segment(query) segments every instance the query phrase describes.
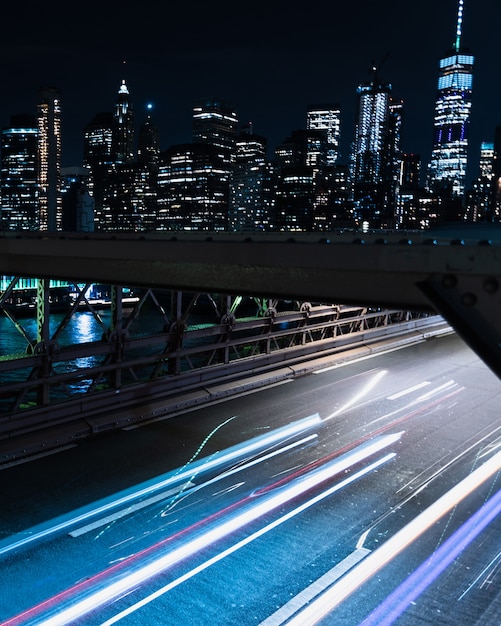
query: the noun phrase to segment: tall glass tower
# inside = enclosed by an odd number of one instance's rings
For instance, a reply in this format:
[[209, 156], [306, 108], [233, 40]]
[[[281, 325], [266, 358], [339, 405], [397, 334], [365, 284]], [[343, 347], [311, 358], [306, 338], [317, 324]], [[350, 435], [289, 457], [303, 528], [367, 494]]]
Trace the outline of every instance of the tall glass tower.
[[366, 223], [372, 227], [393, 227], [399, 166], [402, 114], [402, 102], [393, 98], [391, 94], [392, 84], [381, 81], [378, 76], [378, 67], [371, 68], [372, 80], [358, 86], [358, 116], [351, 158], [352, 193], [356, 208], [357, 220]]
[[434, 193], [444, 193], [454, 198], [463, 197], [465, 185], [468, 145], [468, 130], [470, 119], [474, 57], [461, 44], [464, 0], [459, 0], [457, 19], [456, 37], [452, 49], [441, 59], [434, 119], [434, 141], [428, 175], [428, 186]]

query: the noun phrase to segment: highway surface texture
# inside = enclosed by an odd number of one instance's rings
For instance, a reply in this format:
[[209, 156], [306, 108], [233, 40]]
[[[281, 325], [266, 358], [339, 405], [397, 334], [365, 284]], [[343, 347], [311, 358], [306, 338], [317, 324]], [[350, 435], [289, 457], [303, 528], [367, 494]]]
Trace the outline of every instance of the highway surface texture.
[[501, 622], [501, 383], [454, 334], [329, 369], [172, 418], [109, 434], [34, 460], [0, 468], [0, 624], [99, 624], [195, 626], [309, 624], [363, 626], [440, 624], [498, 626]]

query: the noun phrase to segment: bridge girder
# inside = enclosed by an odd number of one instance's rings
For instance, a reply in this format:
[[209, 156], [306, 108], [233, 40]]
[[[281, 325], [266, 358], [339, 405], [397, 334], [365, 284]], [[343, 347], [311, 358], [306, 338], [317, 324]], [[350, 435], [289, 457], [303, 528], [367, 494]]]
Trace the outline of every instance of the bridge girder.
[[408, 238], [397, 232], [357, 236], [352, 233], [293, 234], [163, 233], [142, 234], [126, 233], [65, 234], [9, 235], [0, 239], [0, 274], [85, 281], [89, 279], [106, 283], [196, 291], [302, 299], [310, 301], [437, 311], [446, 319], [497, 375], [501, 377], [501, 243], [469, 230], [464, 238], [431, 237], [429, 232], [417, 233]]

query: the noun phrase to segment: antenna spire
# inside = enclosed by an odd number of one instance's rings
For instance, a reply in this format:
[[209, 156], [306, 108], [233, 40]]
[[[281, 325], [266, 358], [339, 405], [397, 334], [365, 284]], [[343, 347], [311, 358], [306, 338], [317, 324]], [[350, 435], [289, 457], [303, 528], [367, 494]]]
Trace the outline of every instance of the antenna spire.
[[455, 49], [456, 53], [459, 53], [461, 45], [462, 28], [463, 14], [464, 0], [459, 0], [457, 19], [456, 37], [455, 44]]

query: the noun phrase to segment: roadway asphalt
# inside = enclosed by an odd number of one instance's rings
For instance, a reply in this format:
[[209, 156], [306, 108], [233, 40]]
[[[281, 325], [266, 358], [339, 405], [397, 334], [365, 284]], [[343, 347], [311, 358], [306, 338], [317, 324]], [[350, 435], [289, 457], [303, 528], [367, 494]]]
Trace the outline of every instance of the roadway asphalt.
[[110, 434], [48, 456], [1, 470], [0, 619], [6, 624], [33, 623], [215, 625], [339, 624], [343, 625], [500, 624], [501, 604], [499, 485], [501, 426], [499, 419], [501, 383], [454, 334], [337, 367], [169, 419]]

